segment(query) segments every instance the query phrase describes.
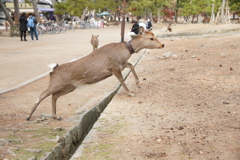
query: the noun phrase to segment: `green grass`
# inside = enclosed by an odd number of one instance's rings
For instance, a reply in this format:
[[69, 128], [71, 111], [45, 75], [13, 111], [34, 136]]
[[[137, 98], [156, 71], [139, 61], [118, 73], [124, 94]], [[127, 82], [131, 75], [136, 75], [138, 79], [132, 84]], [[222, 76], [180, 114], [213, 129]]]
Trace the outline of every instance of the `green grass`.
[[102, 160], [113, 160], [113, 158], [111, 158], [111, 154], [113, 153], [122, 154], [122, 151], [114, 151], [115, 145], [123, 143], [124, 139], [124, 136], [120, 135], [119, 136], [119, 131], [123, 129], [125, 129], [126, 123], [117, 123], [112, 126], [106, 127], [102, 127], [96, 128], [99, 133], [100, 136], [101, 134], [104, 138], [104, 140], [102, 140], [100, 139], [93, 143], [89, 143], [87, 147], [82, 151], [84, 155], [77, 160], [87, 160], [91, 159]]
[[[30, 158], [31, 157], [36, 156], [38, 160], [39, 159], [44, 156], [45, 156], [45, 152], [50, 152], [52, 148], [56, 147], [56, 143], [54, 142], [36, 142], [38, 143], [34, 143], [34, 145], [30, 148], [25, 148], [23, 147], [16, 151], [13, 152], [18, 156], [15, 157], [18, 157], [13, 159], [17, 160], [25, 160]], [[39, 149], [43, 151], [39, 153], [33, 153], [29, 151], [25, 150], [26, 149]]]
[[[87, 156], [85, 158], [84, 156], [77, 160], [89, 160], [89, 158], [99, 160], [111, 160], [113, 159], [109, 157], [109, 156], [111, 152], [111, 147], [114, 145], [109, 143], [107, 144], [103, 144], [93, 145], [89, 147], [88, 147], [84, 150], [84, 154], [85, 152]], [[91, 157], [92, 156], [94, 157]]]
[[62, 136], [66, 131], [65, 130], [59, 131], [55, 130], [51, 128], [38, 128], [40, 129], [32, 130], [23, 130], [23, 132], [30, 133], [32, 134], [32, 138], [41, 137], [46, 137], [50, 139], [55, 139], [57, 135], [58, 136]]
[[[43, 127], [39, 127], [39, 128], [31, 130], [27, 129], [21, 130], [15, 130], [14, 133], [9, 133], [8, 138], [9, 139], [14, 139], [18, 140], [20, 139], [21, 141], [10, 142], [12, 143], [10, 144], [14, 146], [19, 145], [26, 145], [24, 146], [20, 146], [18, 150], [13, 150], [13, 151], [16, 155], [17, 158], [11, 158], [13, 159], [20, 160], [24, 160], [28, 159], [33, 156], [36, 156], [38, 160], [39, 159], [46, 155], [44, 154], [47, 152], [51, 152], [52, 148], [55, 148], [57, 144], [57, 143], [53, 141], [49, 141], [48, 139], [56, 139], [56, 136], [64, 136], [62, 135], [66, 134], [66, 130], [58, 131], [60, 130], [54, 130], [53, 128]], [[43, 151], [40, 153], [34, 153], [24, 150], [27, 149], [39, 149]]]

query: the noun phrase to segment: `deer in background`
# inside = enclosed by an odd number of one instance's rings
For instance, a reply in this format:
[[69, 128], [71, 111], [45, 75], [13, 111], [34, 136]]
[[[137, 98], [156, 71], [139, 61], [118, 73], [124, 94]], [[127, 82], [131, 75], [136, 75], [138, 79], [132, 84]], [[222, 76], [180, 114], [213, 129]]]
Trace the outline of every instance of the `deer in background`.
[[121, 71], [128, 67], [132, 72], [134, 76], [137, 86], [140, 87], [139, 80], [137, 75], [132, 64], [129, 63], [128, 60], [133, 53], [138, 53], [140, 50], [145, 48], [150, 49], [160, 49], [165, 46], [155, 37], [153, 33], [149, 31], [145, 31], [141, 26], [140, 28], [139, 35], [132, 40], [127, 42], [119, 43], [114, 43], [108, 44], [92, 52], [88, 55], [78, 60], [63, 64], [60, 65], [56, 64], [51, 65], [53, 69], [50, 73], [50, 82], [48, 88], [40, 96], [35, 103], [33, 107], [27, 120], [31, 120], [30, 119], [33, 113], [41, 102], [43, 100], [48, 96], [52, 95], [52, 117], [61, 121], [61, 117], [57, 116], [56, 111], [56, 102], [59, 97], [69, 93], [75, 90], [79, 86], [86, 84], [93, 84], [103, 80], [113, 75], [118, 79], [124, 88], [128, 96], [136, 96], [130, 92], [125, 83]]
[[99, 40], [98, 39], [99, 35], [95, 36], [93, 35], [92, 34], [91, 43], [93, 47], [93, 51], [97, 49], [99, 44]]

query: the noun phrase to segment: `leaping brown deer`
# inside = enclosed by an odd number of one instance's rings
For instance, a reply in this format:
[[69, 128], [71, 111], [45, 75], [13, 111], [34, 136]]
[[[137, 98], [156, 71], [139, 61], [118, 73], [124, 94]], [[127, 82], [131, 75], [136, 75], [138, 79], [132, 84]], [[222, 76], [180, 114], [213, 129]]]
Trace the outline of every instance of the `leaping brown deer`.
[[117, 77], [120, 82], [129, 96], [135, 96], [129, 90], [125, 84], [121, 71], [126, 68], [130, 68], [134, 76], [137, 86], [140, 87], [138, 77], [136, 73], [132, 64], [128, 63], [128, 59], [130, 58], [133, 53], [138, 53], [140, 50], [145, 48], [150, 49], [159, 49], [165, 46], [156, 38], [152, 32], [146, 31], [142, 28], [140, 28], [139, 35], [132, 40], [128, 42], [118, 43], [114, 43], [108, 44], [92, 52], [88, 55], [78, 60], [60, 65], [55, 64], [53, 67], [52, 65], [53, 71], [50, 72], [50, 82], [47, 90], [44, 91], [37, 100], [34, 105], [27, 120], [30, 120], [31, 116], [38, 106], [42, 100], [51, 95], [52, 95], [52, 117], [61, 121], [61, 117], [57, 116], [56, 111], [56, 102], [59, 97], [69, 93], [75, 90], [79, 86], [83, 84], [91, 84], [96, 83], [105, 79], [113, 75]]

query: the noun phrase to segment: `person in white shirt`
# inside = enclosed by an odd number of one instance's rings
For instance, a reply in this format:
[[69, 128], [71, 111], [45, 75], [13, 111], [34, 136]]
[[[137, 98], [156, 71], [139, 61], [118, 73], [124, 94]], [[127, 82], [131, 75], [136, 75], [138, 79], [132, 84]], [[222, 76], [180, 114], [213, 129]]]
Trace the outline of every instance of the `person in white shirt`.
[[144, 23], [142, 19], [140, 19], [138, 25], [139, 23], [139, 27], [143, 27], [146, 31], [147, 29], [146, 24]]

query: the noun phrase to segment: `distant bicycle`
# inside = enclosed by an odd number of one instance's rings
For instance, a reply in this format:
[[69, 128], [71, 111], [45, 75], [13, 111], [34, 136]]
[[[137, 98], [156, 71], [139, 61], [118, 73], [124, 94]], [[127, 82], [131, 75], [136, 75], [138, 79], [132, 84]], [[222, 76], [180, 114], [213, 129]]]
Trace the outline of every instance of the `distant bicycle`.
[[60, 28], [60, 33], [65, 33], [67, 31], [67, 27], [65, 22], [63, 21], [61, 21], [58, 25]]
[[87, 22], [83, 21], [79, 22], [79, 24], [81, 29], [92, 28], [96, 28], [94, 24], [94, 23]]
[[67, 29], [70, 30], [75, 31], [75, 27], [73, 23], [74, 22], [68, 22], [68, 23], [67, 27], [68, 25]]
[[47, 33], [50, 34], [55, 34], [53, 33], [58, 34], [62, 31], [61, 30], [60, 27], [54, 23], [49, 22], [47, 23], [41, 23], [37, 25], [37, 31], [38, 35], [42, 35]]

